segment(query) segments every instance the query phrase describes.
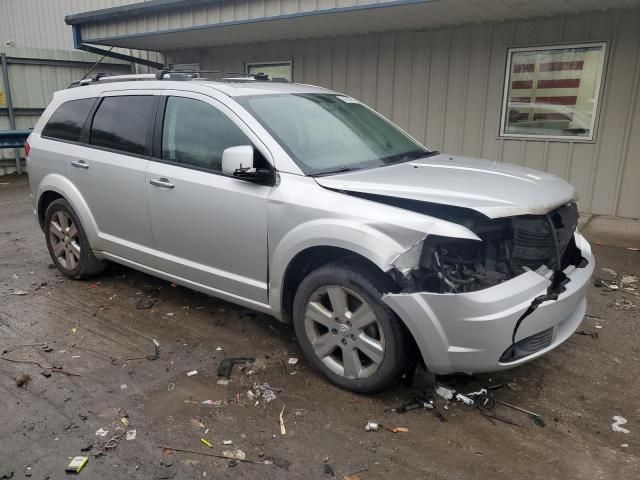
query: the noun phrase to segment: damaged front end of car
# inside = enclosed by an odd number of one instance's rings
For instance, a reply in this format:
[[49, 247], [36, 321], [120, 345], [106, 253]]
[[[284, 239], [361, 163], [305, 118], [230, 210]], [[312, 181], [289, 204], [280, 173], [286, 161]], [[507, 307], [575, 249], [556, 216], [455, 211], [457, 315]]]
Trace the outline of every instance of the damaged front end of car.
[[578, 216], [576, 205], [572, 203], [544, 215], [530, 215], [493, 219], [478, 216], [464, 220], [462, 224], [478, 236], [479, 240], [460, 239], [437, 236], [427, 236], [420, 246], [420, 258], [415, 268], [407, 268], [399, 257], [393, 274], [404, 292], [465, 293], [492, 287], [520, 275], [526, 271], [546, 268], [554, 272], [554, 291], [561, 291], [563, 280], [563, 270], [570, 265], [578, 266], [585, 261], [576, 245], [574, 234], [577, 226]]
[[[576, 203], [569, 203], [542, 215], [525, 215], [492, 219], [470, 210], [429, 211], [442, 219], [463, 225], [477, 236], [478, 241], [429, 235], [420, 243], [396, 258], [391, 274], [400, 288], [399, 292], [385, 295], [384, 300], [407, 324], [422, 351], [426, 364], [434, 373], [473, 372], [498, 370], [528, 361], [555, 347], [567, 338], [581, 322], [586, 308], [585, 292], [593, 267], [593, 259], [587, 241], [577, 232], [578, 214]], [[419, 210], [417, 203], [412, 209]]]

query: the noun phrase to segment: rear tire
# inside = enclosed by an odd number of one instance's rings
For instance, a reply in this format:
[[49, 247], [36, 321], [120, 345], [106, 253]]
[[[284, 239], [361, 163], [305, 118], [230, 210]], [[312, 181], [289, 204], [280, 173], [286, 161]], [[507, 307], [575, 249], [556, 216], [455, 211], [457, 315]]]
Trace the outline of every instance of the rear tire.
[[97, 275], [105, 269], [105, 262], [96, 258], [91, 249], [85, 232], [77, 215], [67, 200], [63, 199], [57, 199], [48, 206], [45, 215], [45, 234], [48, 250], [55, 265], [60, 272], [72, 279], [82, 279]]
[[293, 323], [298, 341], [307, 359], [333, 383], [344, 389], [358, 393], [375, 393], [390, 388], [399, 382], [409, 363], [406, 331], [394, 312], [381, 300], [382, 296], [393, 289], [393, 283], [381, 273], [353, 261], [340, 260], [317, 268], [303, 279], [296, 293], [293, 306]]

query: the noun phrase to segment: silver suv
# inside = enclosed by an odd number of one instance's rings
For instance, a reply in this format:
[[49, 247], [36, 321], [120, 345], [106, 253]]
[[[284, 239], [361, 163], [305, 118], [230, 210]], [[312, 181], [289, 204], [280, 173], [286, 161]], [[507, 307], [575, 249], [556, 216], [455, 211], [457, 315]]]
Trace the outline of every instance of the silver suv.
[[313, 86], [262, 81], [208, 81], [171, 74], [131, 78], [103, 77], [57, 93], [28, 139], [28, 163], [34, 208], [56, 267], [66, 275], [79, 280], [101, 272], [107, 259], [293, 323], [303, 353], [331, 382], [355, 392], [374, 392], [391, 386], [419, 361], [435, 374], [494, 371], [513, 367], [543, 355], [567, 339], [582, 321], [586, 308], [585, 293], [595, 264], [589, 245], [577, 230], [576, 190], [559, 177], [517, 166], [438, 153], [421, 145], [386, 119], [349, 96]]

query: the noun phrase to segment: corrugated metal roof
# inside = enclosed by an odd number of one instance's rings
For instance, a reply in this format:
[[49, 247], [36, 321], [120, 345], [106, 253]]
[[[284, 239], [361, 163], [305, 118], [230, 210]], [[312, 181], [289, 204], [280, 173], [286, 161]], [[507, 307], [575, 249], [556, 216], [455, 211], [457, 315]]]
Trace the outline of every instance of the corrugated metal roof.
[[193, 0], [153, 0], [143, 3], [85, 13], [66, 18], [80, 29], [83, 42], [137, 49], [161, 51], [185, 48], [340, 35], [357, 33], [420, 29], [443, 26], [573, 14], [585, 12], [640, 7], [640, 0], [368, 0]]

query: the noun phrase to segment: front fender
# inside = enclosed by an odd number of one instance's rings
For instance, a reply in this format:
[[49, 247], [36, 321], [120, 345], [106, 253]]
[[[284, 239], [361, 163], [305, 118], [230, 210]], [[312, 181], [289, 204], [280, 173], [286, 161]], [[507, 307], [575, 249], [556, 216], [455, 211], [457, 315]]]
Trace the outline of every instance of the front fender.
[[46, 175], [41, 181], [38, 187], [36, 203], [39, 212], [41, 199], [45, 192], [53, 191], [59, 194], [69, 202], [80, 220], [92, 249], [97, 250], [102, 250], [101, 241], [98, 235], [98, 227], [86, 201], [76, 186], [67, 178], [62, 175], [54, 173]]
[[[372, 225], [353, 222], [343, 219], [322, 219], [306, 222], [297, 226], [286, 234], [275, 247], [271, 254], [270, 273], [270, 293], [269, 297], [271, 306], [279, 311], [281, 307], [282, 284], [287, 267], [292, 259], [301, 252], [312, 247], [335, 247], [351, 251], [366, 258], [379, 267], [383, 272], [392, 268], [392, 263], [398, 255], [407, 250], [407, 246], [400, 243]], [[425, 233], [415, 232], [414, 244], [420, 242], [424, 237]]]

